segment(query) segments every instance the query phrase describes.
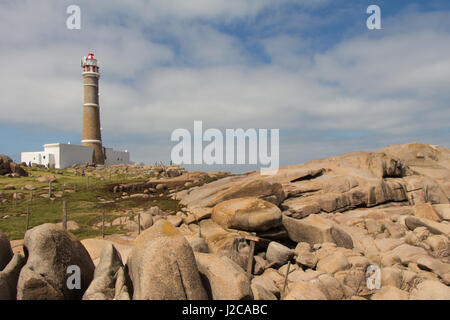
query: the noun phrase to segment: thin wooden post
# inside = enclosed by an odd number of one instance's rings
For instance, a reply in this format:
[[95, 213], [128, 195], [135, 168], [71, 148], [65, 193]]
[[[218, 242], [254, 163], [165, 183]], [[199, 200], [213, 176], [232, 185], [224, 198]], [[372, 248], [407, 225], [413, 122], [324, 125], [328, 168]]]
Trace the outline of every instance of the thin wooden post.
[[66, 202], [64, 199], [63, 204], [63, 226], [64, 230], [67, 230], [67, 215]]
[[289, 273], [291, 264], [291, 260], [289, 260], [286, 273], [284, 281], [283, 291], [283, 295], [285, 294], [286, 286], [287, 286], [288, 278]]
[[49, 181], [49, 197], [51, 197], [52, 191], [52, 183], [53, 182]]
[[102, 214], [102, 238], [106, 237], [105, 236], [105, 211], [103, 211]]
[[253, 264], [254, 256], [255, 245], [255, 241], [250, 240], [250, 249], [247, 266], [247, 273], [250, 275], [252, 275]]
[[34, 202], [33, 201], [33, 191], [31, 191], [30, 198], [30, 203]]
[[140, 235], [141, 229], [141, 215], [142, 214], [138, 213], [138, 235]]
[[30, 210], [28, 206], [27, 211], [26, 226], [26, 228], [25, 233], [29, 228], [29, 224], [30, 214]]

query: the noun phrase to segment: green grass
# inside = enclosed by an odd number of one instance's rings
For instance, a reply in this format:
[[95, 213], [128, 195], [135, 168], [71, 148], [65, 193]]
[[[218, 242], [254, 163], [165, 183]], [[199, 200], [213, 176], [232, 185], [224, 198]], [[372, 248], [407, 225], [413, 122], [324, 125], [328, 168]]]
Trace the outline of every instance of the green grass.
[[[69, 170], [48, 170], [44, 169], [38, 170], [28, 170], [34, 177], [27, 177], [13, 178], [0, 176], [0, 191], [3, 195], [3, 199], [8, 199], [7, 203], [0, 204], [0, 228], [11, 240], [22, 239], [25, 232], [27, 207], [30, 211], [30, 217], [29, 228], [45, 223], [57, 223], [62, 221], [63, 209], [63, 201], [66, 201], [68, 219], [78, 223], [79, 229], [71, 232], [80, 239], [101, 236], [101, 229], [95, 227], [96, 223], [101, 222], [102, 212], [105, 212], [105, 221], [111, 221], [123, 215], [124, 210], [146, 209], [156, 205], [162, 210], [173, 214], [181, 209], [179, 202], [171, 199], [166, 195], [153, 197], [147, 200], [139, 199], [130, 199], [120, 200], [110, 204], [100, 204], [99, 197], [107, 201], [113, 200], [117, 195], [112, 193], [112, 186], [119, 183], [145, 182], [152, 176], [148, 175], [142, 175], [138, 178], [131, 174], [112, 174], [106, 173], [102, 174], [104, 180], [90, 176], [88, 189], [86, 183], [86, 177], [76, 176]], [[57, 182], [52, 183], [52, 193], [69, 189], [77, 189], [74, 193], [64, 193], [62, 198], [51, 199], [39, 197], [43, 194], [48, 194], [49, 183], [40, 183], [36, 181], [36, 176], [46, 176], [50, 174], [55, 175]], [[105, 227], [105, 234], [114, 234], [127, 232], [121, 226]], [[15, 191], [25, 194], [25, 199], [14, 202], [10, 198]], [[31, 191], [20, 189], [29, 183], [35, 187], [33, 201], [30, 201]], [[17, 190], [2, 190], [5, 186], [10, 184], [14, 185]], [[9, 215], [7, 219], [2, 218]], [[91, 174], [86, 170], [87, 175]]]

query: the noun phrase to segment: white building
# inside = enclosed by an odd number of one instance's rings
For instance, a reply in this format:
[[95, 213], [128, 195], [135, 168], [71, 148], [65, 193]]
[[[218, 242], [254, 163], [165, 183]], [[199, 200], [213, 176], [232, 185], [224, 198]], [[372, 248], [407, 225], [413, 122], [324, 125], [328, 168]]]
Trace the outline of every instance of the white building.
[[[75, 164], [79, 164], [92, 163], [93, 159], [93, 148], [89, 146], [76, 145], [59, 143], [52, 144], [44, 144], [44, 151], [32, 152], [21, 152], [21, 162], [30, 163], [34, 163], [58, 169], [62, 169], [70, 167]], [[126, 151], [116, 151], [111, 148], [104, 148], [105, 162], [106, 165], [122, 164], [130, 164], [130, 153]]]

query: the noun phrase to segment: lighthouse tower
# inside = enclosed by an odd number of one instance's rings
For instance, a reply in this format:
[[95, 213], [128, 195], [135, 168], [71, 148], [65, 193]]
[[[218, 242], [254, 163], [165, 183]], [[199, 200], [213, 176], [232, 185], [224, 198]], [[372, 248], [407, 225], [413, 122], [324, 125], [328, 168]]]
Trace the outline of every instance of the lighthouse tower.
[[98, 164], [105, 164], [105, 158], [104, 151], [102, 146], [100, 120], [99, 98], [98, 91], [98, 85], [100, 76], [98, 62], [93, 53], [89, 53], [88, 56], [84, 57], [81, 62], [82, 71], [82, 75], [84, 79], [84, 95], [83, 116], [82, 145], [93, 147], [94, 151], [93, 156], [93, 163]]

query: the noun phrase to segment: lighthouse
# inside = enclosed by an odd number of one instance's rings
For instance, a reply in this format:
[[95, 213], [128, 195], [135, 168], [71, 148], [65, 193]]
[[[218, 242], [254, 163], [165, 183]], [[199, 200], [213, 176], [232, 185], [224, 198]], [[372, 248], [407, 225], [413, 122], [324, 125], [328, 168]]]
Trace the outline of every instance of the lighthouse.
[[84, 79], [84, 93], [83, 116], [82, 143], [83, 146], [89, 146], [94, 149], [92, 163], [99, 164], [105, 164], [105, 156], [102, 144], [101, 136], [99, 98], [98, 91], [99, 78], [100, 78], [98, 62], [93, 53], [90, 53], [82, 59], [81, 63], [82, 71], [82, 75]]
[[54, 168], [58, 169], [67, 168], [76, 164], [81, 164], [92, 163], [102, 165], [109, 165], [130, 164], [130, 154], [127, 150], [123, 151], [117, 151], [112, 148], [103, 148], [101, 135], [99, 101], [98, 88], [100, 75], [99, 70], [98, 61], [94, 58], [94, 54], [90, 52], [87, 56], [82, 58], [81, 63], [84, 88], [83, 119], [82, 140], [80, 145], [68, 143], [54, 143], [44, 144], [44, 150], [33, 152], [21, 152], [21, 161], [30, 164], [44, 165], [49, 168]]

